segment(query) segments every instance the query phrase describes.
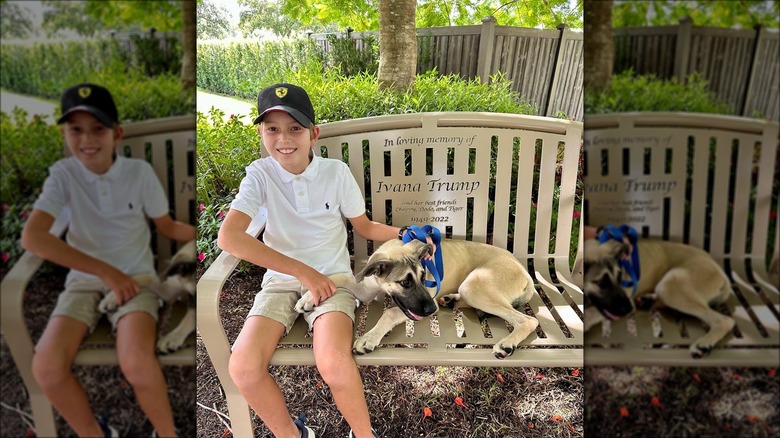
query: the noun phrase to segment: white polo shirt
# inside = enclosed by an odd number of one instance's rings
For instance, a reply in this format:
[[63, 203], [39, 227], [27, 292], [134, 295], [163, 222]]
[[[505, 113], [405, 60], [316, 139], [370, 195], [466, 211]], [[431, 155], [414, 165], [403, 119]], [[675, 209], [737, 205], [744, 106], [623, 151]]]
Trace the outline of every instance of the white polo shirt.
[[[118, 156], [106, 174], [98, 175], [90, 171], [75, 156], [60, 160], [50, 167], [50, 173], [43, 186], [43, 191], [33, 206], [57, 218], [67, 206], [71, 210], [71, 218], [66, 238], [69, 245], [91, 256], [106, 262], [128, 275], [155, 274], [153, 256], [150, 246], [151, 235], [147, 218], [161, 217], [169, 212], [168, 203], [163, 189], [150, 164], [143, 160]], [[96, 276], [71, 269], [66, 280], [66, 287], [74, 280], [99, 280]]]
[[[246, 174], [231, 207], [254, 218], [262, 207], [267, 208], [268, 218], [263, 240], [269, 247], [303, 263], [323, 274], [351, 273], [346, 228], [343, 217], [354, 218], [365, 213], [365, 204], [358, 186], [347, 165], [339, 160], [315, 157], [302, 174], [296, 175], [289, 173], [276, 161], [270, 157], [257, 160], [246, 167]], [[293, 277], [269, 269], [266, 275], [287, 278]]]

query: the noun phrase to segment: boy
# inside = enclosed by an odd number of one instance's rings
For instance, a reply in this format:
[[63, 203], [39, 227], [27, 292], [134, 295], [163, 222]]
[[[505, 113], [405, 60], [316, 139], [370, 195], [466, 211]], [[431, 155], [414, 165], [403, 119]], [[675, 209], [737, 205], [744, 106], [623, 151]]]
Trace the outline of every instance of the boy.
[[[398, 237], [400, 229], [371, 221], [365, 215], [365, 205], [358, 186], [344, 162], [314, 156], [312, 149], [320, 135], [307, 91], [295, 85], [281, 83], [266, 88], [258, 95], [258, 132], [270, 157], [257, 160], [249, 165], [244, 179], [218, 234], [218, 247], [238, 257], [268, 269], [261, 288], [234, 344], [229, 364], [230, 375], [249, 404], [276, 437], [285, 438], [297, 437], [314, 438], [314, 432], [303, 424], [303, 418], [293, 421], [288, 412], [282, 392], [268, 372], [268, 365], [279, 340], [291, 327], [297, 315], [293, 307], [301, 294], [311, 290], [316, 308], [304, 316], [313, 331], [313, 349], [318, 370], [330, 388], [337, 406], [352, 430], [350, 436], [365, 438], [378, 436], [372, 430], [360, 375], [352, 354], [355, 300], [347, 291], [337, 288], [330, 276], [341, 274], [352, 276], [346, 244], [347, 234], [342, 215], [350, 221], [356, 233], [369, 240], [386, 241]], [[268, 216], [263, 243], [244, 232], [261, 207], [267, 207]]]
[[[165, 380], [155, 353], [158, 310], [158, 297], [139, 285], [132, 276], [155, 275], [147, 217], [152, 218], [159, 232], [167, 238], [181, 242], [195, 240], [195, 227], [173, 220], [168, 213], [168, 202], [153, 169], [147, 162], [118, 156], [114, 151], [124, 133], [118, 122], [117, 110], [110, 92], [101, 86], [85, 83], [66, 89], [61, 98], [62, 116], [57, 120], [72, 156], [54, 164], [22, 233], [22, 247], [36, 255], [71, 269], [50, 319], [35, 349], [33, 360], [33, 375], [53, 405], [78, 435], [84, 437], [119, 436], [115, 429], [96, 420], [89, 405], [85, 391], [72, 372], [71, 367], [83, 338], [93, 330], [100, 316], [96, 306], [104, 294], [113, 290], [120, 306], [109, 318], [116, 332], [116, 347], [121, 369], [134, 391], [141, 408], [160, 436], [176, 436]], [[70, 207], [71, 217], [66, 243], [48, 231], [65, 207]]]

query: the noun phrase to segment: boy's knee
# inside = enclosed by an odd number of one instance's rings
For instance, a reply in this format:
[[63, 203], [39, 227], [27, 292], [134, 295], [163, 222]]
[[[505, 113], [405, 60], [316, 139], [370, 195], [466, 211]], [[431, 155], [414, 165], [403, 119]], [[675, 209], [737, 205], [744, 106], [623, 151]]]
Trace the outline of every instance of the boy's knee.
[[60, 357], [50, 352], [35, 352], [32, 359], [32, 375], [41, 387], [52, 387], [65, 380], [68, 376], [72, 374], [71, 364], [67, 363], [64, 357]]
[[347, 380], [353, 375], [352, 370], [356, 370], [356, 364], [351, 354], [345, 354], [341, 352], [333, 352], [316, 358], [316, 365], [319, 372], [325, 382], [330, 386], [336, 386]]
[[125, 378], [133, 387], [145, 387], [155, 383], [158, 375], [162, 373], [161, 367], [159, 362], [154, 354], [146, 355], [128, 355], [119, 358], [120, 367]]
[[251, 388], [261, 383], [264, 379], [271, 378], [268, 369], [268, 363], [262, 357], [258, 360], [247, 360], [246, 356], [234, 353], [230, 357], [228, 365], [228, 371], [233, 382], [240, 388]]

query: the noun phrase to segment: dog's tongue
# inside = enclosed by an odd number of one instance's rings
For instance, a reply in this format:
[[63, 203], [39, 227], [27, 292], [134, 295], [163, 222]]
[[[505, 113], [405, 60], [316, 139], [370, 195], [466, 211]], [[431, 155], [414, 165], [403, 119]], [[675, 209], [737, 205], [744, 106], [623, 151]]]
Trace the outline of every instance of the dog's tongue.
[[407, 309], [408, 314], [416, 321], [418, 321], [422, 319], [422, 317], [415, 314]]
[[610, 313], [609, 311], [605, 310], [604, 311], [605, 314], [610, 320], [615, 321], [619, 320], [620, 318]]

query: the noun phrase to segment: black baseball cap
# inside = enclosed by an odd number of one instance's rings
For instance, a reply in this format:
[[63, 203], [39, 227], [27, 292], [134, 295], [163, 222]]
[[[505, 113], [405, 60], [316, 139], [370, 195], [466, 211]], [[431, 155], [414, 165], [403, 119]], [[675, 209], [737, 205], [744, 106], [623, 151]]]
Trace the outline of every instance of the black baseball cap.
[[95, 84], [87, 83], [82, 83], [69, 88], [62, 94], [61, 101], [61, 107], [62, 115], [57, 121], [58, 124], [64, 123], [74, 111], [85, 111], [90, 113], [96, 117], [100, 122], [107, 126], [112, 127], [118, 123], [118, 112], [113, 99], [109, 91], [105, 88]]
[[308, 127], [315, 123], [315, 117], [313, 107], [306, 91], [302, 88], [295, 85], [284, 83], [279, 83], [268, 87], [262, 90], [258, 96], [258, 112], [259, 116], [254, 120], [254, 124], [259, 124], [262, 120], [265, 114], [272, 111], [283, 111], [287, 113], [304, 127]]

